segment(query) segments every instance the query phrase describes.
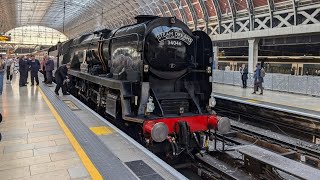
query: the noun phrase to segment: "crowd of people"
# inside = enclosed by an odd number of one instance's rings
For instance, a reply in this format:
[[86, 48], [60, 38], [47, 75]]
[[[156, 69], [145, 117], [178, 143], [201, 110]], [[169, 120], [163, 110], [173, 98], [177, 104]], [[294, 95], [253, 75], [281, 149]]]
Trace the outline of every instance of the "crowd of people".
[[[53, 75], [54, 67], [54, 60], [46, 54], [40, 62], [35, 56], [31, 54], [32, 55], [28, 55], [17, 57], [11, 55], [5, 56], [0, 56], [0, 95], [2, 95], [4, 79], [6, 75], [6, 83], [11, 84], [14, 75], [19, 73], [19, 87], [23, 87], [30, 83], [27, 81], [30, 73], [31, 86], [39, 86], [39, 81], [38, 72], [42, 73], [44, 77], [43, 83], [47, 84], [48, 86], [52, 86], [54, 79]], [[70, 67], [70, 63], [59, 67], [55, 72], [55, 81], [57, 84], [55, 91], [56, 95], [60, 95], [58, 94], [61, 87], [64, 95], [68, 95], [68, 93], [65, 86], [68, 79], [67, 72]]]

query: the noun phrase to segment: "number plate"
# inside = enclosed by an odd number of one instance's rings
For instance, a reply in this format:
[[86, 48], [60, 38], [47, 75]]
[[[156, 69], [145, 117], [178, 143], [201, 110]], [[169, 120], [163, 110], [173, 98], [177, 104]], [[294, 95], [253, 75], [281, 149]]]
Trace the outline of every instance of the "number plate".
[[178, 40], [167, 40], [166, 43], [167, 41], [167, 45], [174, 46], [182, 46], [182, 42]]

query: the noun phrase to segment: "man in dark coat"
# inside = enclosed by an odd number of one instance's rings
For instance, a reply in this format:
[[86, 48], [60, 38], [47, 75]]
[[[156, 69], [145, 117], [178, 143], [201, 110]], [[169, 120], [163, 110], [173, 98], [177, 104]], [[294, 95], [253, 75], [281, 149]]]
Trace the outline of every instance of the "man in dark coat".
[[244, 65], [246, 64], [242, 64], [242, 66], [240, 70], [242, 82], [243, 88], [247, 88], [247, 84], [248, 74], [248, 68]]
[[31, 74], [31, 86], [35, 85], [34, 84], [34, 80], [36, 81], [36, 85], [39, 85], [38, 72], [40, 68], [40, 64], [39, 60], [35, 59], [34, 55], [31, 55], [31, 59], [29, 63], [30, 64]]
[[19, 74], [20, 72], [19, 85], [20, 87], [25, 86], [26, 86], [27, 81], [28, 69], [28, 59], [27, 61], [26, 57], [20, 57], [19, 62]]
[[49, 58], [47, 55], [43, 58], [47, 59], [46, 63], [45, 64], [45, 69], [46, 73], [47, 81], [46, 83], [50, 85], [52, 84], [53, 76], [52, 71], [53, 73], [54, 67], [54, 62], [52, 58]]
[[261, 69], [262, 69], [260, 64], [259, 63], [256, 65], [256, 69], [254, 75], [254, 91], [253, 93], [254, 95], [259, 87], [261, 91], [260, 94], [261, 95], [263, 95], [263, 88], [262, 84], [264, 81], [264, 79], [261, 74]]
[[25, 57], [25, 60], [27, 64], [27, 71], [25, 75], [26, 75], [25, 77], [25, 81], [27, 85], [29, 82], [27, 81], [29, 76], [30, 64], [31, 58], [30, 57], [32, 56], [28, 55]]
[[62, 89], [63, 95], [69, 95], [69, 93], [67, 91], [67, 81], [69, 80], [68, 77], [67, 73], [69, 68], [70, 70], [70, 64], [68, 63], [69, 64], [65, 64], [59, 67], [55, 72], [55, 80], [57, 85], [56, 86], [55, 91], [56, 95], [59, 95], [59, 91], [61, 87]]

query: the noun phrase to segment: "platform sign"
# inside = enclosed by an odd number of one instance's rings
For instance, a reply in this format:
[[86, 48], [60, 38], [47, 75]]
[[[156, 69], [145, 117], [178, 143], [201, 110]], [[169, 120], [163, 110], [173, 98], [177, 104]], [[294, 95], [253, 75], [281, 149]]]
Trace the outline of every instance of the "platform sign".
[[0, 41], [2, 42], [11, 41], [11, 37], [10, 36], [0, 35]]

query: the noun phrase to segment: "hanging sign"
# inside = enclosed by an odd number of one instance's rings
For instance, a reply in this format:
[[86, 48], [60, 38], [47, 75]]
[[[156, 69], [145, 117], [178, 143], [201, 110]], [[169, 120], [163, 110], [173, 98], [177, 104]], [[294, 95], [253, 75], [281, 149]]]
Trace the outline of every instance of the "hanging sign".
[[11, 37], [10, 36], [0, 35], [0, 41], [3, 41], [1, 42], [6, 41], [11, 41]]

